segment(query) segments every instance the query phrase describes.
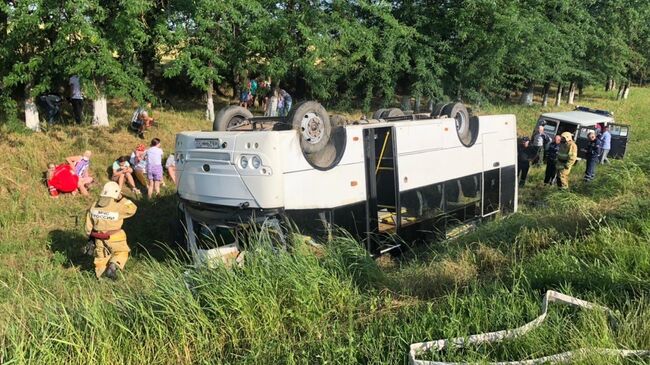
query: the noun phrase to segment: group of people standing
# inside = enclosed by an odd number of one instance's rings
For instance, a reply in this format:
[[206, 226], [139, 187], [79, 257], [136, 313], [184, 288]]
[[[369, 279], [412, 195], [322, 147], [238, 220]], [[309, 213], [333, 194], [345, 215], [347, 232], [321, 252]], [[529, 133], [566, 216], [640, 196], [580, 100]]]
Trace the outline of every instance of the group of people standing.
[[[578, 147], [573, 139], [573, 135], [569, 132], [564, 132], [551, 138], [544, 133], [544, 126], [540, 125], [531, 138], [523, 137], [518, 145], [518, 166], [519, 186], [523, 187], [526, 182], [531, 163], [534, 167], [542, 166], [543, 162], [546, 168], [544, 179], [544, 184], [552, 185], [556, 184], [561, 189], [569, 189], [569, 177], [571, 170], [578, 158]], [[585, 149], [586, 171], [583, 179], [586, 183], [592, 181], [596, 175], [596, 166], [600, 163], [608, 163], [608, 154], [611, 147], [611, 134], [605, 124], [598, 129], [598, 133], [594, 131], [589, 132], [587, 136], [587, 144]]]
[[288, 115], [293, 103], [291, 95], [286, 90], [279, 88], [272, 89], [272, 85], [269, 81], [263, 80], [251, 79], [242, 89], [240, 93], [240, 99], [239, 106], [246, 108], [250, 108], [255, 107], [255, 102], [258, 101], [258, 107], [265, 111], [264, 115], [274, 117], [279, 116], [283, 117]]
[[[60, 87], [57, 91], [53, 91], [42, 94], [38, 98], [39, 107], [44, 111], [45, 118], [48, 124], [53, 124], [58, 120], [60, 120], [62, 110], [61, 105], [64, 99], [63, 94], [65, 94], [65, 87]], [[81, 89], [81, 84], [80, 79], [77, 75], [73, 75], [68, 79], [69, 93], [68, 99], [72, 107], [72, 114], [76, 124], [81, 124], [83, 117], [84, 98]]]

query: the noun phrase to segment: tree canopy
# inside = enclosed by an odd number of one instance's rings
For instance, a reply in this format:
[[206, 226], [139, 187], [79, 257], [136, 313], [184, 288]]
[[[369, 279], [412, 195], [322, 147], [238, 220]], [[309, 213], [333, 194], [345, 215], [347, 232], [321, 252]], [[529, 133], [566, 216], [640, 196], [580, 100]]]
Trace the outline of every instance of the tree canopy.
[[88, 98], [120, 96], [143, 102], [157, 100], [157, 82], [170, 77], [208, 95], [230, 89], [233, 94], [252, 77], [271, 79], [274, 85], [287, 89], [296, 97], [317, 99], [326, 103], [369, 108], [373, 105], [391, 103], [397, 94], [434, 99], [492, 100], [536, 84], [604, 84], [609, 80], [624, 83], [644, 81], [650, 69], [650, 2], [642, 0], [551, 0], [547, 1], [469, 0], [436, 1], [420, 0], [126, 0], [44, 0], [0, 1], [0, 105], [7, 119], [15, 118], [20, 101], [63, 86], [70, 75], [79, 75]]

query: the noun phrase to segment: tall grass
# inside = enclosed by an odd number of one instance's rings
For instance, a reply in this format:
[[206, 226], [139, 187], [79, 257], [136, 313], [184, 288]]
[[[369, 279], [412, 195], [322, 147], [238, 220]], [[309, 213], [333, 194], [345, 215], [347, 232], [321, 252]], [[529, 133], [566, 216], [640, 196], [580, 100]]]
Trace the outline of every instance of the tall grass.
[[[619, 325], [613, 329], [600, 313], [553, 306], [548, 323], [521, 339], [494, 345], [427, 355], [432, 359], [451, 361], [493, 361], [532, 358], [582, 347], [650, 348], [650, 255], [649, 140], [645, 118], [650, 112], [650, 89], [633, 89], [630, 100], [618, 102], [599, 92], [584, 97], [590, 106], [614, 110], [617, 118], [634, 124], [627, 159], [598, 167], [596, 182], [585, 184], [580, 181], [584, 165], [578, 165], [572, 175], [572, 190], [567, 193], [540, 184], [542, 171], [533, 169], [529, 185], [520, 192], [520, 213], [484, 224], [475, 231], [457, 239], [415, 247], [400, 257], [373, 259], [351, 237], [339, 232], [330, 243], [316, 250], [293, 235], [288, 250], [274, 248], [273, 235], [262, 231], [252, 238], [243, 267], [194, 269], [186, 258], [170, 247], [169, 222], [175, 213], [175, 198], [171, 187], [156, 201], [136, 200], [140, 212], [126, 226], [133, 255], [119, 281], [95, 280], [90, 258], [81, 255], [83, 214], [92, 199], [80, 197], [48, 198], [40, 177], [48, 162], [89, 149], [94, 150], [93, 170], [102, 183], [108, 179], [104, 171], [116, 156], [129, 152], [140, 140], [126, 131], [130, 105], [115, 103], [111, 130], [98, 130], [73, 126], [55, 127], [42, 134], [21, 134], [0, 130], [0, 153], [7, 157], [0, 164], [0, 246], [0, 364], [101, 364], [116, 363], [139, 364], [404, 364], [409, 343], [515, 327], [537, 316], [544, 291], [552, 288], [609, 306], [619, 313]], [[153, 112], [161, 125], [151, 133], [163, 139], [163, 149], [171, 153], [175, 131], [210, 128], [198, 109], [187, 111], [162, 110]], [[508, 112], [518, 115], [520, 133], [529, 134], [541, 108], [494, 105], [482, 108], [481, 113]], [[587, 357], [579, 362], [593, 364], [623, 363], [619, 358]], [[640, 358], [625, 363], [643, 363]]]

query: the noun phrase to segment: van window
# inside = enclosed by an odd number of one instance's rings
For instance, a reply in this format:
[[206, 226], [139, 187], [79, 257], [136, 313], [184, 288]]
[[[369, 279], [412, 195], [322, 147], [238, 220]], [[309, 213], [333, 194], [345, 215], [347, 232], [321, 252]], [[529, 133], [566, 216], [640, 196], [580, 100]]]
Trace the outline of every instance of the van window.
[[593, 131], [587, 128], [581, 128], [580, 131], [578, 138], [585, 138], [585, 140], [588, 136], [589, 132]]
[[621, 129], [620, 136], [622, 137], [626, 137], [628, 134], [628, 128], [626, 127], [621, 127]]
[[545, 134], [549, 134], [551, 135], [555, 134], [555, 132], [557, 128], [557, 122], [553, 121], [546, 121], [546, 123], [544, 126], [544, 130]]

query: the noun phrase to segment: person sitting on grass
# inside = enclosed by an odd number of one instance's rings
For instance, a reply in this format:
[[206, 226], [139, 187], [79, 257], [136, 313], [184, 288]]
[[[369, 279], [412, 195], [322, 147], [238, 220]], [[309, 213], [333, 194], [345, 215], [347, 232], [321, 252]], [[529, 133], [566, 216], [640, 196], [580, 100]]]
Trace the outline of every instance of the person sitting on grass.
[[121, 190], [122, 189], [125, 181], [126, 180], [135, 194], [139, 194], [141, 192], [136, 188], [132, 173], [133, 175], [133, 170], [130, 166], [127, 156], [122, 156], [115, 160], [112, 166], [112, 181], [117, 182]]
[[170, 154], [167, 159], [165, 165], [166, 168], [171, 179], [175, 185], [177, 184], [176, 179], [176, 174], [175, 176], [176, 169], [175, 158], [174, 154]]
[[81, 194], [85, 196], [89, 195], [88, 190], [94, 181], [92, 177], [89, 172], [90, 160], [93, 152], [87, 150], [80, 156], [71, 156], [66, 158], [66, 162], [71, 166], [75, 175], [79, 177], [78, 182], [78, 189]]
[[134, 113], [132, 119], [131, 127], [138, 132], [137, 134], [140, 138], [144, 138], [144, 132], [154, 124], [154, 119], [148, 115], [148, 112], [142, 108], [138, 108]]
[[146, 176], [146, 169], [147, 163], [145, 153], [145, 149], [146, 149], [144, 144], [139, 144], [136, 148], [132, 153], [129, 160], [130, 165], [133, 166], [134, 173], [133, 173], [137, 181], [144, 187], [148, 187], [148, 182]]
[[78, 186], [79, 177], [74, 174], [74, 170], [67, 162], [56, 166], [52, 163], [48, 164], [48, 169], [46, 173], [46, 181], [51, 198], [58, 198], [59, 194], [64, 193], [69, 193], [76, 194]]

